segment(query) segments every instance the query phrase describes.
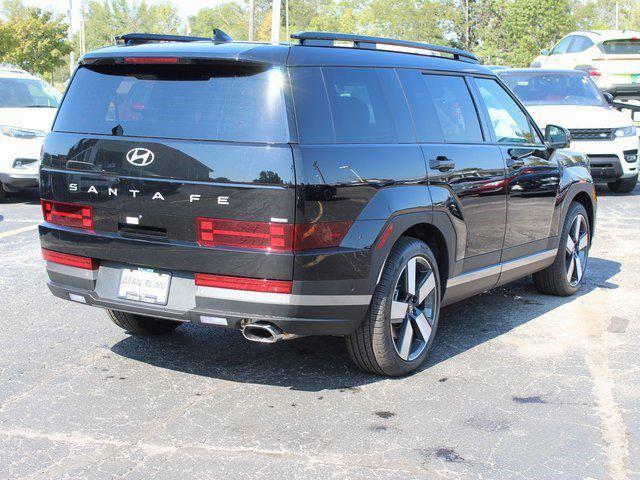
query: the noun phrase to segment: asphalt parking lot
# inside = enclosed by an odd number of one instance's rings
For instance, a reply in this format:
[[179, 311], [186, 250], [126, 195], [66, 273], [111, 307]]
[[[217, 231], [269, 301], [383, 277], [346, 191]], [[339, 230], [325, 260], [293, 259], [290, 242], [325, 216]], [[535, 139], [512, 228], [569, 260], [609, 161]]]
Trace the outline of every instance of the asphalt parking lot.
[[630, 195], [614, 195], [600, 188], [599, 218], [585, 286], [578, 297], [563, 299], [538, 295], [529, 278], [444, 309], [434, 349], [424, 369], [405, 379], [384, 379], [359, 373], [351, 366], [341, 338], [303, 338], [268, 346], [249, 343], [237, 332], [184, 324], [173, 335], [150, 338], [131, 337], [109, 322], [104, 311], [57, 300], [48, 291], [35, 227], [41, 216], [35, 195], [15, 197], [0, 206], [0, 379], [0, 478], [174, 479], [261, 478], [350, 478], [615, 479], [640, 478], [640, 260], [637, 249], [640, 226], [640, 190]]

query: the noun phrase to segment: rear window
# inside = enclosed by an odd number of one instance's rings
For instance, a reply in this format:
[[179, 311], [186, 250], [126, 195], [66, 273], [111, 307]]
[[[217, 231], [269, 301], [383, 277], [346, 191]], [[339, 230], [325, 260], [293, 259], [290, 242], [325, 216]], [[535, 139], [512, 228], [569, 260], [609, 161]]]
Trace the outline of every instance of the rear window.
[[262, 69], [235, 66], [113, 65], [80, 68], [76, 74], [61, 107], [54, 127], [55, 131], [80, 133], [205, 140], [270, 143], [286, 143], [290, 139], [283, 90], [286, 74], [279, 68]]
[[625, 39], [605, 41], [600, 45], [600, 49], [606, 54], [619, 55], [640, 55], [640, 39]]

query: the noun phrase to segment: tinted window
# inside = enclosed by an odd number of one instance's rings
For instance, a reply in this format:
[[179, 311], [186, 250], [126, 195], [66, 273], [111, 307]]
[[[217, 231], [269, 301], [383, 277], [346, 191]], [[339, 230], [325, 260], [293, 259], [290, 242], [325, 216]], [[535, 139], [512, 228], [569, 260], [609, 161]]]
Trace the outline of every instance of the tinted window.
[[586, 37], [582, 36], [576, 36], [569, 49], [568, 52], [573, 53], [577, 53], [582, 52], [594, 45], [592, 41]]
[[570, 44], [573, 39], [573, 35], [564, 39], [559, 43], [556, 46], [552, 51], [552, 55], [558, 54], [562, 54], [566, 53]]
[[0, 108], [45, 108], [49, 107], [58, 108], [61, 96], [59, 92], [49, 85], [37, 79], [5, 78], [0, 78]]
[[327, 94], [332, 114], [336, 143], [399, 143], [410, 142], [414, 140], [411, 130], [409, 116], [399, 83], [394, 70], [389, 69], [349, 68], [332, 67], [323, 69]]
[[428, 90], [422, 74], [418, 71], [412, 70], [398, 70], [398, 74], [400, 78], [411, 110], [417, 138], [418, 142], [431, 143], [442, 143], [444, 140], [442, 130], [430, 92]]
[[607, 41], [600, 45], [600, 49], [606, 54], [619, 55], [640, 55], [640, 39], [622, 39], [620, 40], [613, 40]]
[[535, 143], [536, 137], [527, 117], [523, 111], [504, 89], [496, 81], [488, 79], [476, 79], [477, 85], [489, 114], [496, 139], [499, 143]]
[[525, 105], [571, 105], [604, 106], [606, 102], [597, 88], [590, 78], [584, 74], [570, 72], [564, 73], [536, 73], [528, 72], [524, 73], [516, 73], [500, 74], [501, 78]]
[[287, 142], [289, 138], [283, 91], [285, 76], [283, 70], [235, 67], [146, 65], [142, 66], [119, 66], [84, 68], [78, 70], [61, 107], [54, 128], [58, 131], [103, 134], [112, 134], [115, 128], [122, 129], [122, 135], [172, 138], [279, 143]]
[[484, 141], [477, 113], [464, 78], [456, 76], [434, 75], [428, 75], [422, 75], [423, 82], [432, 99], [433, 103], [442, 131], [444, 140], [449, 143], [471, 143]]
[[290, 76], [300, 143], [313, 144], [335, 143], [335, 138], [332, 120], [321, 70], [319, 67], [297, 67], [290, 69]]

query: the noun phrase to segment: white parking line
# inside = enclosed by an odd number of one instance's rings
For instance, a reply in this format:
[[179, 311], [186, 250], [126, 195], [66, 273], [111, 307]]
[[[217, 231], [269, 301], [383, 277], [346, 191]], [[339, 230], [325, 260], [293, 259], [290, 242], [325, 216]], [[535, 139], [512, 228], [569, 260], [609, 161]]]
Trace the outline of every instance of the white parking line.
[[33, 224], [35, 225], [31, 225], [4, 232], [0, 232], [0, 238], [3, 238], [19, 234], [25, 232], [37, 229], [38, 228], [38, 224]]

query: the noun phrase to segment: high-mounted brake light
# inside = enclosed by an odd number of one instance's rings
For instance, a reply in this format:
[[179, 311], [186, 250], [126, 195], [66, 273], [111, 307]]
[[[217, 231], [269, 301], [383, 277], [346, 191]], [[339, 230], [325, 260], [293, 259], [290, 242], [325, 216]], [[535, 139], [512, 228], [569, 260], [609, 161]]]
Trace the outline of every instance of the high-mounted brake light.
[[97, 270], [99, 266], [99, 261], [92, 258], [74, 255], [49, 250], [42, 248], [42, 254], [44, 259], [49, 262], [83, 269], [88, 270]]
[[42, 200], [41, 202], [44, 219], [46, 222], [58, 225], [71, 227], [89, 230], [93, 230], [94, 225], [93, 218], [93, 212], [92, 207], [88, 206], [47, 200]]
[[353, 222], [323, 222], [311, 224], [291, 224], [260, 222], [252, 222], [206, 218], [197, 218], [197, 240], [200, 245], [209, 247], [224, 246], [280, 252], [288, 252], [335, 247], [339, 246]]
[[179, 64], [179, 57], [125, 57], [124, 62], [128, 64]]
[[272, 280], [226, 276], [197, 273], [195, 275], [195, 284], [198, 286], [210, 287], [261, 292], [290, 294], [292, 290], [292, 281]]

